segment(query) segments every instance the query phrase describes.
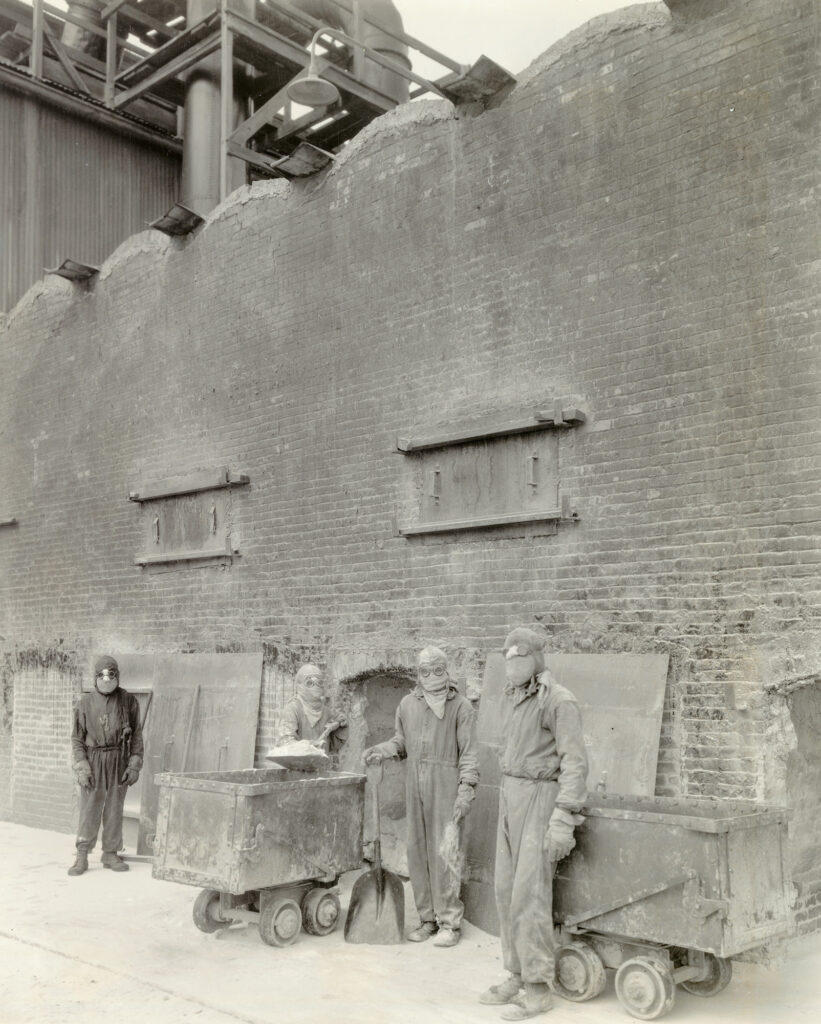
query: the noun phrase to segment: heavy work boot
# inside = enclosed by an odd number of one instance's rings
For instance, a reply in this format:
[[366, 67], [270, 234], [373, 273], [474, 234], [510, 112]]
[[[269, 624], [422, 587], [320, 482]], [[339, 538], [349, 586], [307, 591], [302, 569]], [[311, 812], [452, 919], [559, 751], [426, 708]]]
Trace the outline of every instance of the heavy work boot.
[[68, 869], [67, 873], [71, 876], [77, 876], [83, 874], [88, 868], [88, 858], [87, 851], [78, 848], [74, 864]]
[[522, 987], [522, 980], [520, 976], [515, 974], [510, 974], [506, 980], [496, 985], [492, 985], [489, 989], [480, 994], [478, 1001], [483, 1004], [492, 1005], [502, 1005], [512, 1002], [518, 994]]
[[444, 926], [439, 929], [436, 937], [433, 941], [433, 945], [440, 947], [451, 947], [458, 944], [460, 937], [460, 930], [454, 929]]
[[550, 988], [546, 983], [525, 983], [523, 994], [516, 999], [515, 1004], [500, 1014], [502, 1019], [512, 1021], [526, 1020], [537, 1016], [550, 1010], [552, 1006]]
[[129, 871], [129, 866], [115, 853], [103, 853], [101, 860], [103, 867], [120, 872]]
[[414, 942], [422, 942], [428, 939], [438, 931], [436, 923], [429, 921], [424, 921], [415, 929], [408, 933], [407, 940]]

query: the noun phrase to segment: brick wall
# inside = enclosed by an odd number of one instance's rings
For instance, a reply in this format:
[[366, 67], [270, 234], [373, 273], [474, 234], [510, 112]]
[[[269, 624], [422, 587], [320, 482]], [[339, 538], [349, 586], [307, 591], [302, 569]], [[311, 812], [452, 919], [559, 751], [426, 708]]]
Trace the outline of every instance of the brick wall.
[[[87, 293], [53, 277], [31, 291], [10, 316], [0, 340], [2, 509], [20, 525], [0, 531], [0, 619], [6, 644], [47, 649], [61, 637], [80, 662], [96, 650], [274, 650], [266, 659], [258, 750], [267, 744], [295, 662], [308, 655], [330, 665], [377, 668], [393, 654], [432, 641], [451, 651], [470, 687], [480, 681], [484, 656], [515, 622], [545, 621], [562, 652], [669, 652], [671, 662], [657, 790], [786, 800], [790, 785], [788, 706], [773, 686], [818, 664], [818, 428], [816, 146], [818, 11], [810, 0], [669, 2], [600, 18], [537, 60], [503, 104], [476, 117], [434, 101], [401, 108], [369, 125], [326, 175], [300, 183], [261, 183], [231, 196], [196, 237], [180, 244], [147, 232], [120, 247]], [[588, 422], [559, 436], [559, 486], [580, 515], [554, 532], [525, 527], [411, 538], [394, 535], [414, 493], [414, 458], [395, 453], [395, 438], [506, 410], [531, 410], [556, 400], [585, 410]], [[225, 464], [250, 475], [250, 486], [231, 491], [228, 514], [241, 554], [228, 566], [139, 568], [132, 560], [144, 544], [146, 510], [126, 497], [139, 480]], [[15, 763], [47, 781], [52, 763], [15, 711]], [[786, 724], [775, 749], [769, 742], [773, 722]]]

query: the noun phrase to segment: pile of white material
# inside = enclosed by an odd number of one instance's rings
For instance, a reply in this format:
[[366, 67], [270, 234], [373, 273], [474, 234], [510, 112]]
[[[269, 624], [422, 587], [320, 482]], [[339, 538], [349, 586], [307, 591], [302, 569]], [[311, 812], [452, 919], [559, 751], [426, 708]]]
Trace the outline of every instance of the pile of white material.
[[265, 756], [266, 760], [270, 760], [285, 767], [300, 768], [319, 768], [329, 764], [329, 758], [325, 751], [306, 740], [293, 740], [269, 750]]

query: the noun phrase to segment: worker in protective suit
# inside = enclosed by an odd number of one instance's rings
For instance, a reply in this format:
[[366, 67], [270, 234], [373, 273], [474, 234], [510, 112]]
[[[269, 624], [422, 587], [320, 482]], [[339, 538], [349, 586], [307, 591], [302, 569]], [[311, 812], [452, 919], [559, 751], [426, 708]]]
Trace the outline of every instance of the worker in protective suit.
[[107, 655], [97, 659], [94, 669], [95, 688], [82, 694], [74, 709], [71, 739], [73, 771], [80, 788], [80, 803], [75, 862], [67, 871], [70, 876], [82, 875], [88, 868], [88, 853], [94, 848], [102, 822], [102, 865], [114, 871], [128, 871], [128, 866], [117, 853], [122, 847], [123, 806], [127, 788], [137, 782], [142, 767], [144, 750], [138, 700], [119, 686], [119, 669], [115, 659]]
[[435, 934], [434, 945], [446, 947], [455, 946], [459, 940], [464, 907], [460, 898], [459, 851], [450, 851], [445, 857], [442, 846], [448, 824], [453, 822], [455, 827], [450, 832], [457, 844], [461, 842], [461, 823], [470, 810], [479, 776], [474, 734], [475, 713], [469, 701], [460, 695], [448, 675], [446, 655], [437, 647], [426, 647], [418, 657], [417, 687], [402, 699], [397, 709], [394, 737], [364, 751], [365, 764], [377, 763], [386, 758], [407, 759], [406, 790], [407, 852], [409, 876], [421, 924], [407, 936], [410, 941], [424, 941]]
[[505, 707], [500, 758], [501, 778], [495, 868], [495, 889], [504, 965], [510, 977], [481, 994], [480, 1002], [487, 1004], [513, 1004], [500, 1014], [504, 1020], [526, 1020], [550, 1009], [550, 989], [555, 978], [555, 938], [552, 914], [553, 875], [557, 864], [575, 847], [574, 828], [583, 821], [580, 810], [585, 801], [588, 766], [579, 709], [572, 693], [558, 684], [550, 672], [544, 669], [544, 637], [532, 629], [520, 626], [509, 634], [504, 643], [507, 702]]
[[296, 674], [296, 695], [284, 706], [277, 735], [277, 744], [282, 745], [295, 740], [306, 740], [325, 749], [330, 754], [336, 754], [347, 738], [347, 724], [344, 715], [328, 706], [323, 672], [315, 665], [309, 663], [302, 666]]

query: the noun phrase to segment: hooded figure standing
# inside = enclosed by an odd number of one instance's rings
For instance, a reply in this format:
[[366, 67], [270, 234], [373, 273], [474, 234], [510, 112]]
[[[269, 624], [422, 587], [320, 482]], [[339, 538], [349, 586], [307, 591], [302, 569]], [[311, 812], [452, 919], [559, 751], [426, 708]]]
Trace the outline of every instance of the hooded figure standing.
[[446, 655], [437, 647], [425, 647], [418, 658], [418, 686], [401, 700], [396, 713], [395, 734], [391, 739], [366, 750], [363, 756], [367, 764], [377, 763], [386, 758], [407, 759], [406, 793], [407, 849], [408, 868], [420, 925], [406, 936], [412, 941], [424, 941], [438, 931], [434, 945], [447, 947], [456, 945], [459, 940], [464, 907], [460, 897], [460, 876], [451, 865], [460, 858], [449, 855], [447, 864], [440, 850], [448, 823], [459, 825], [469, 812], [479, 778], [474, 732], [475, 713], [469, 701], [460, 695], [448, 675]]
[[500, 758], [501, 778], [495, 869], [495, 888], [504, 965], [511, 976], [480, 995], [480, 1002], [487, 1004], [515, 1004], [500, 1014], [504, 1020], [526, 1020], [550, 1009], [550, 987], [555, 977], [555, 938], [552, 913], [553, 878], [556, 866], [575, 847], [574, 828], [584, 820], [578, 812], [585, 802], [588, 765], [579, 710], [573, 694], [558, 684], [550, 672], [544, 669], [544, 637], [525, 627], [514, 629], [505, 639], [506, 703]]
[[305, 740], [325, 748], [329, 754], [336, 754], [347, 738], [347, 724], [343, 715], [328, 707], [323, 672], [315, 665], [309, 663], [302, 666], [296, 674], [296, 695], [284, 706], [277, 736], [277, 744], [283, 744], [296, 740]]
[[139, 707], [136, 697], [119, 687], [119, 670], [115, 658], [106, 655], [98, 658], [94, 666], [95, 688], [81, 696], [74, 709], [71, 738], [73, 770], [80, 789], [80, 803], [75, 862], [68, 870], [69, 875], [80, 875], [88, 869], [88, 853], [94, 848], [102, 822], [102, 865], [115, 871], [128, 871], [128, 866], [117, 853], [122, 847], [123, 806], [127, 788], [137, 782], [143, 761], [143, 741]]

